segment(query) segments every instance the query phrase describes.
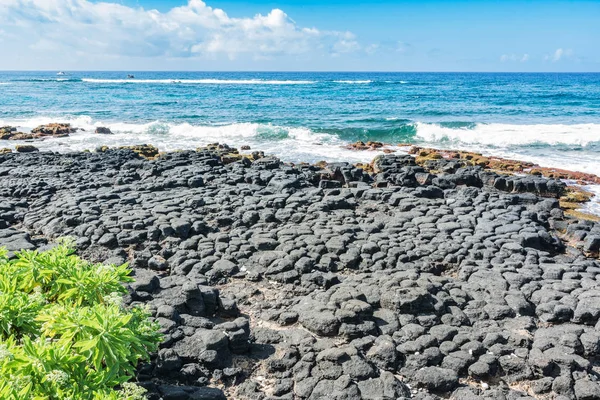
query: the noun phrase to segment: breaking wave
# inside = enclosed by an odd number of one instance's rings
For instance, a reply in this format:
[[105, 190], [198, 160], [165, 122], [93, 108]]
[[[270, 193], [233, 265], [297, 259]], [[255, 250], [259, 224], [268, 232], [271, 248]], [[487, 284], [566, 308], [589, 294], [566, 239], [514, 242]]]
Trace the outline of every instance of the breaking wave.
[[[0, 126], [11, 125], [25, 131], [49, 122], [64, 122], [83, 129], [67, 138], [44, 140], [38, 147], [56, 151], [70, 151], [90, 149], [97, 145], [113, 146], [144, 143], [151, 143], [164, 150], [191, 149], [213, 142], [224, 142], [235, 146], [246, 145], [278, 156], [289, 161], [369, 161], [377, 152], [354, 152], [343, 147], [347, 144], [359, 140], [365, 141], [372, 140], [387, 143], [393, 147], [407, 143], [433, 147], [461, 149], [535, 162], [541, 165], [600, 174], [600, 165], [595, 158], [600, 146], [600, 124], [539, 124], [535, 125], [489, 124], [460, 121], [432, 123], [414, 122], [402, 118], [360, 119], [349, 120], [347, 126], [330, 128], [280, 125], [252, 122], [244, 122], [224, 124], [199, 124], [150, 121], [142, 123], [98, 121], [89, 116], [64, 117], [47, 116], [20, 120], [0, 120]], [[97, 135], [93, 133], [97, 126], [104, 126], [112, 129], [113, 135]], [[359, 127], [363, 124], [369, 128]]]
[[354, 84], [369, 84], [373, 82], [372, 80], [335, 80], [334, 83]]
[[584, 147], [592, 145], [600, 144], [600, 124], [577, 124], [573, 125], [559, 124], [537, 124], [525, 125], [492, 123], [491, 124], [451, 122], [438, 124], [424, 123], [416, 123], [417, 137], [427, 142], [442, 142], [476, 144], [500, 147], [535, 145], [555, 146], [560, 145], [571, 145]]
[[120, 84], [133, 84], [137, 83], [148, 84], [209, 84], [242, 85], [307, 85], [317, 83], [317, 81], [307, 80], [272, 80], [250, 79], [176, 79], [100, 79], [84, 78], [80, 80], [87, 83]]

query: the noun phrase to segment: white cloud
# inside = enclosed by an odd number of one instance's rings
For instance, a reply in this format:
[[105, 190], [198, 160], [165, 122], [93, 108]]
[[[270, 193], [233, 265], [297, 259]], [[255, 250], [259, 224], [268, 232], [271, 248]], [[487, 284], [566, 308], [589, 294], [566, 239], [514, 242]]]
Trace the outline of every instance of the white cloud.
[[399, 41], [397, 44], [396, 51], [400, 53], [408, 53], [412, 50], [412, 46], [410, 43], [402, 42], [404, 41]]
[[564, 53], [564, 50], [561, 48], [560, 48], [556, 50], [552, 58], [552, 59], [554, 62], [559, 61], [562, 57]]
[[522, 55], [518, 55], [513, 53], [514, 54], [504, 54], [500, 57], [500, 61], [503, 62], [514, 62], [518, 61], [523, 63], [528, 61], [530, 57], [529, 54], [526, 53]]
[[338, 55], [344, 53], [348, 53], [360, 50], [361, 46], [355, 39], [355, 35], [350, 32], [343, 33], [338, 33], [336, 34], [339, 38], [334, 44], [332, 48], [333, 52], [332, 55]]
[[380, 46], [378, 43], [374, 43], [367, 46], [366, 45], [365, 52], [370, 55], [374, 54], [379, 50]]
[[572, 58], [574, 55], [574, 53], [572, 49], [567, 49], [559, 48], [555, 50], [553, 54], [546, 54], [544, 57], [544, 61], [548, 61], [557, 62], [561, 60]]
[[[280, 9], [274, 9], [266, 15], [258, 14], [252, 17], [234, 18], [221, 9], [210, 7], [200, 0], [189, 0], [187, 5], [173, 8], [166, 12], [129, 7], [120, 4], [107, 2], [93, 3], [87, 0], [0, 0], [0, 18], [3, 28], [13, 33], [21, 49], [26, 48], [38, 52], [53, 52], [58, 56], [64, 54], [109, 57], [121, 56], [138, 57], [227, 57], [231, 59], [244, 55], [256, 58], [272, 57], [284, 54], [299, 54], [324, 49], [336, 54], [360, 50], [360, 45], [352, 33], [324, 31], [311, 27], [301, 27]], [[15, 54], [3, 54], [9, 57]]]

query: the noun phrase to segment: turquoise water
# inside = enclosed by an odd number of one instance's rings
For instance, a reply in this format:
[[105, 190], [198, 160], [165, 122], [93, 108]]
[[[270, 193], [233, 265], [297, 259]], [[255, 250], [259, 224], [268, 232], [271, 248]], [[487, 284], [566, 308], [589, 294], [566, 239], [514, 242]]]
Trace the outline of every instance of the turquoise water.
[[[23, 131], [47, 122], [67, 122], [87, 130], [63, 139], [46, 139], [38, 147], [61, 151], [80, 150], [102, 144], [114, 145], [147, 142], [166, 150], [195, 147], [217, 141], [237, 145], [248, 144], [255, 150], [263, 150], [290, 161], [345, 160], [370, 160], [376, 153], [347, 151], [342, 145], [358, 140], [379, 140], [394, 145], [408, 142], [437, 147], [476, 150], [484, 153], [534, 161], [544, 165], [600, 173], [600, 74], [385, 73], [286, 73], [130, 72], [71, 72], [59, 77], [55, 72], [0, 72], [0, 125], [18, 125]], [[91, 133], [96, 126], [109, 126], [116, 135], [101, 136]], [[135, 79], [126, 79], [128, 73], [135, 75]]]

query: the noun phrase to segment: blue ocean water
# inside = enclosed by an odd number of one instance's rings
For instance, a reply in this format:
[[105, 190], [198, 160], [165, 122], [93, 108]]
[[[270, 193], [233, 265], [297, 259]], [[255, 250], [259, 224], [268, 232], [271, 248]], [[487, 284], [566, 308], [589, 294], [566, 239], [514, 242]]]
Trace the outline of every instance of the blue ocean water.
[[[376, 140], [391, 144], [412, 143], [436, 147], [475, 150], [483, 153], [533, 161], [543, 165], [600, 173], [600, 74], [416, 73], [142, 72], [70, 72], [59, 76], [54, 72], [0, 72], [0, 124], [17, 126], [24, 131], [46, 122], [67, 122], [86, 130], [61, 139], [48, 139], [38, 144], [40, 148], [62, 151], [90, 149], [100, 144], [113, 145], [151, 143], [164, 150], [191, 148], [218, 141], [236, 145], [246, 144], [290, 161], [344, 160], [355, 161], [372, 159], [376, 153], [347, 151], [343, 146], [357, 140]], [[96, 126], [108, 126], [115, 134], [110, 137], [91, 133]], [[127, 74], [133, 74], [136, 79], [127, 79]]]

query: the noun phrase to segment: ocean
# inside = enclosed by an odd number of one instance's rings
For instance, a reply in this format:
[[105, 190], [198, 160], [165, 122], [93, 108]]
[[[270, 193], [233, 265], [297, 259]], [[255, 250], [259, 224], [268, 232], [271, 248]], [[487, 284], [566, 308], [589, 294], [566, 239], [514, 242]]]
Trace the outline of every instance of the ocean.
[[[64, 152], [94, 148], [99, 145], [153, 144], [163, 150], [188, 149], [215, 142], [243, 145], [275, 155], [286, 161], [369, 161], [378, 153], [350, 151], [342, 146], [358, 140], [380, 141], [394, 145], [409, 143], [432, 147], [461, 149], [534, 162], [540, 165], [600, 174], [600, 74], [504, 73], [309, 73], [239, 72], [127, 72], [68, 72], [60, 77], [54, 72], [0, 72], [0, 125], [18, 126], [23, 132], [48, 122], [66, 122], [86, 130], [64, 138], [47, 139], [35, 144], [38, 148]], [[92, 133], [96, 126], [107, 126], [116, 134], [109, 136]], [[14, 147], [15, 142], [5, 141], [0, 147]], [[132, 73], [136, 79], [126, 79]]]

